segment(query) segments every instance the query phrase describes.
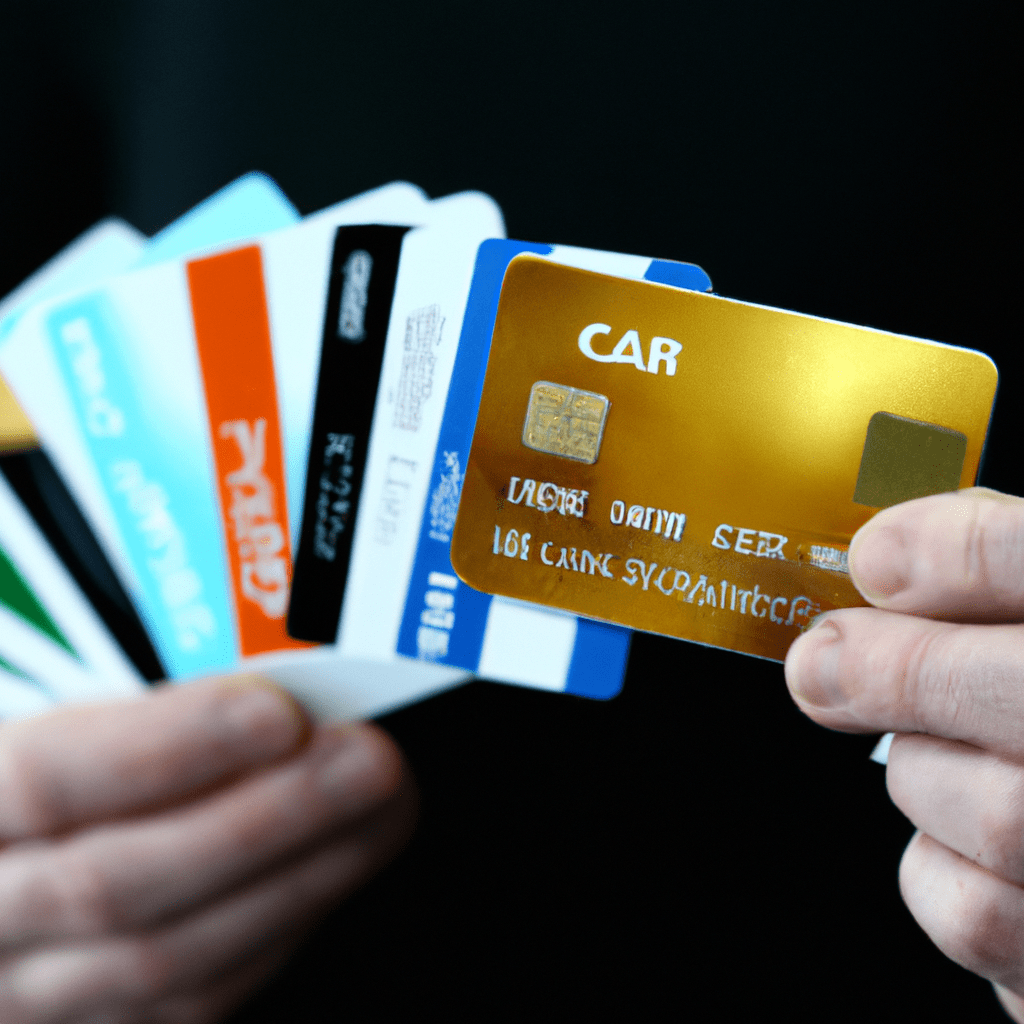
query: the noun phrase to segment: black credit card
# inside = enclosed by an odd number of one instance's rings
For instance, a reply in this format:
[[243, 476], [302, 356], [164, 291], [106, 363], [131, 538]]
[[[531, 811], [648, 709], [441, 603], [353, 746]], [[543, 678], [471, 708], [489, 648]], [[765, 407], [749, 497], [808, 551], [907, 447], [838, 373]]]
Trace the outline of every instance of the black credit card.
[[340, 227], [336, 233], [326, 308], [299, 543], [295, 557], [287, 627], [289, 635], [298, 640], [334, 643], [337, 637], [362, 482], [403, 239], [408, 227], [368, 225]]

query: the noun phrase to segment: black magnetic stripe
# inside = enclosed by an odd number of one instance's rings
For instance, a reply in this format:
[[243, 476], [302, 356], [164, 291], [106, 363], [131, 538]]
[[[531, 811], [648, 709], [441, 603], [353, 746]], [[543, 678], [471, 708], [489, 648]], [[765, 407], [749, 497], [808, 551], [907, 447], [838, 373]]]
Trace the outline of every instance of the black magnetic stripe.
[[31, 451], [0, 455], [0, 470], [89, 602], [144, 679], [155, 682], [166, 678], [166, 672], [135, 609], [85, 519], [48, 456], [40, 448]]
[[[405, 227], [370, 225], [338, 228], [335, 238], [325, 316], [299, 543], [295, 557], [287, 626], [289, 635], [296, 639], [333, 644], [337, 637], [372, 420], [384, 352]], [[341, 328], [342, 300], [346, 287], [359, 291], [358, 282], [351, 281], [353, 261], [365, 268], [363, 253], [372, 261], [365, 290], [365, 308], [354, 302], [357, 326], [362, 326], [362, 338], [343, 337], [343, 331], [354, 334], [350, 303], [346, 302], [345, 329]]]

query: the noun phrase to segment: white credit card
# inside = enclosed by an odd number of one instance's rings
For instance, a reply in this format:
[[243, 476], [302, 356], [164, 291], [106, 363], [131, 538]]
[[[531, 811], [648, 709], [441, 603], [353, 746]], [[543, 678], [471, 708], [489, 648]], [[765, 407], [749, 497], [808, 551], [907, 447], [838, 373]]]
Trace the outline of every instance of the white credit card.
[[[292, 636], [338, 643], [344, 657], [392, 661], [429, 473], [457, 347], [477, 247], [482, 239], [504, 231], [499, 212], [489, 198], [471, 193], [435, 202], [431, 224], [392, 237], [390, 259], [385, 244], [374, 240], [385, 228], [353, 229], [362, 240], [348, 240], [353, 232], [338, 232], [334, 263], [375, 253], [370, 282], [378, 288], [389, 264], [391, 286], [372, 294], [366, 315], [377, 324], [377, 336], [355, 344], [333, 334], [328, 296], [312, 441], [289, 627]], [[352, 549], [346, 564], [340, 563], [326, 534], [339, 530], [327, 510], [333, 498], [340, 498], [349, 508], [345, 527]], [[328, 602], [332, 607], [318, 628], [304, 633], [300, 618], [315, 620]], [[329, 477], [345, 469], [355, 490]], [[345, 317], [347, 281], [335, 303]], [[358, 390], [348, 383], [348, 401], [338, 404], [347, 380], [359, 380]], [[347, 349], [351, 358], [330, 361], [330, 355]], [[353, 447], [342, 457], [338, 445]], [[362, 358], [373, 345], [374, 359]]]

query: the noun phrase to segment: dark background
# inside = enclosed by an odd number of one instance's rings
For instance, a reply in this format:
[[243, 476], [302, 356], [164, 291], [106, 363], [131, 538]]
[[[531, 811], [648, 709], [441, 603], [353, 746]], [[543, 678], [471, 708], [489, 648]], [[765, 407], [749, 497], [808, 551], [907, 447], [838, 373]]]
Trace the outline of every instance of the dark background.
[[[433, 196], [472, 187], [492, 193], [506, 211], [509, 236], [691, 260], [708, 269], [718, 293], [981, 349], [997, 360], [1003, 380], [982, 482], [1024, 494], [1018, 321], [1019, 165], [1012, 160], [1019, 97], [1010, 4], [921, 2], [426, 4], [173, 0], [0, 3], [0, 294], [103, 214], [114, 211], [151, 233], [238, 174], [256, 167], [273, 175], [304, 213], [397, 177], [415, 181]], [[624, 694], [607, 705], [480, 682], [388, 717], [385, 723], [406, 749], [424, 790], [422, 827], [403, 859], [332, 918], [290, 969], [237, 1016], [236, 1024], [275, 1020], [549, 1019], [566, 1014], [598, 1020], [755, 1020], [778, 1011], [789, 1021], [1005, 1021], [986, 984], [942, 958], [901, 905], [896, 864], [912, 829], [886, 799], [883, 770], [866, 760], [873, 741], [825, 733], [792, 707], [778, 665], [645, 635], [635, 640]]]

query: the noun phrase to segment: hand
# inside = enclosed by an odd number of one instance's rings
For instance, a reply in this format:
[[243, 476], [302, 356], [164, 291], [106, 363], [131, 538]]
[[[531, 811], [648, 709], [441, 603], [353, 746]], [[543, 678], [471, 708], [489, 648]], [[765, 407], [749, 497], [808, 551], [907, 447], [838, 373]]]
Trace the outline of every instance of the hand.
[[892, 799], [918, 829], [901, 860], [899, 885], [908, 908], [937, 946], [956, 962], [995, 983], [998, 997], [1015, 1021], [1024, 1022], [1024, 600], [1024, 500], [979, 488], [915, 500], [880, 512], [853, 537], [849, 566], [855, 585], [875, 607], [830, 611], [792, 645], [786, 663], [787, 684], [800, 708], [818, 723], [844, 732], [896, 732], [888, 757], [887, 784]]
[[389, 859], [408, 834], [414, 814], [414, 791], [397, 748], [381, 730], [369, 725], [311, 727], [295, 701], [269, 684], [242, 678], [168, 687], [140, 701], [70, 709], [0, 727], [0, 1020], [7, 1024], [203, 1024], [221, 1019], [284, 960], [315, 921]]

